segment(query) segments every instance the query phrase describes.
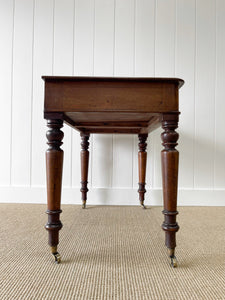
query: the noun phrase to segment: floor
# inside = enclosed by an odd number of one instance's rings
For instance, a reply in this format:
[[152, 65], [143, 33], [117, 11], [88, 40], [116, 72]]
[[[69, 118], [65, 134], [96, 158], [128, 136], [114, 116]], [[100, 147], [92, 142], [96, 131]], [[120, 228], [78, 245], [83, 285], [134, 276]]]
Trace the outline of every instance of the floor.
[[0, 204], [0, 296], [0, 300], [35, 299], [105, 299], [140, 300], [204, 299], [225, 299], [225, 240], [224, 227], [225, 207], [179, 207], [178, 222], [181, 230], [177, 233], [177, 250], [178, 268], [174, 269], [170, 267], [166, 249], [164, 245], [164, 234], [161, 228], [163, 217], [160, 207], [149, 207], [145, 210], [138, 206], [89, 206], [83, 211], [79, 205], [64, 205], [61, 217], [64, 226], [60, 233], [60, 242], [59, 251], [62, 257], [62, 264], [56, 265], [47, 245], [47, 233], [44, 228], [47, 218], [45, 205], [33, 204]]

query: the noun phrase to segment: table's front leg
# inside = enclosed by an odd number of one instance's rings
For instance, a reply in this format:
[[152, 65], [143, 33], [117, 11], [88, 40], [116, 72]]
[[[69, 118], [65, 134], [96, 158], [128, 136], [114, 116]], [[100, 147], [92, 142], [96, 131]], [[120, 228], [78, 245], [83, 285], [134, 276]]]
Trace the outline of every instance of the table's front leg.
[[176, 268], [177, 265], [176, 257], [174, 256], [176, 244], [176, 232], [180, 229], [176, 221], [177, 209], [177, 196], [178, 174], [178, 170], [179, 152], [175, 149], [179, 135], [175, 130], [178, 126], [178, 119], [179, 113], [168, 113], [162, 115], [162, 127], [164, 131], [161, 135], [162, 140], [164, 148], [161, 153], [162, 169], [163, 192], [164, 206], [163, 215], [164, 213], [164, 221], [162, 227], [165, 232], [165, 243], [168, 249], [171, 260], [171, 265]]
[[51, 248], [51, 251], [55, 258], [55, 260], [58, 264], [60, 262], [61, 258], [57, 250], [57, 246], [59, 242], [59, 230], [63, 227], [59, 217], [61, 212], [61, 192], [62, 180], [63, 158], [63, 150], [59, 148], [62, 144], [62, 140], [64, 135], [60, 129], [63, 125], [63, 121], [56, 119], [46, 121], [49, 128], [46, 135], [48, 140], [47, 145], [48, 143], [49, 147], [46, 152], [46, 164], [47, 186], [47, 202], [48, 208], [46, 213], [48, 214], [48, 221], [45, 227], [49, 233], [49, 244]]

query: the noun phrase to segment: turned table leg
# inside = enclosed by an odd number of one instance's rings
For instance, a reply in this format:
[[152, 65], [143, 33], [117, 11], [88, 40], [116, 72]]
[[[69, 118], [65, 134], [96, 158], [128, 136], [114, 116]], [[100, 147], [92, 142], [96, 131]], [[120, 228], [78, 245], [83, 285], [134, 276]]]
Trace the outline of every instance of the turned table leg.
[[81, 160], [81, 189], [80, 189], [82, 197], [82, 208], [85, 208], [86, 206], [87, 194], [88, 190], [87, 186], [88, 182], [88, 174], [89, 156], [89, 150], [88, 152], [89, 144], [89, 138], [90, 134], [81, 132], [83, 133], [79, 134], [81, 135], [81, 155], [80, 153]]
[[48, 214], [48, 221], [45, 227], [48, 231], [49, 235], [49, 244], [51, 248], [51, 251], [55, 258], [55, 260], [58, 264], [60, 262], [61, 258], [57, 250], [57, 246], [59, 242], [59, 231], [62, 227], [62, 224], [60, 220], [61, 206], [61, 192], [62, 180], [63, 158], [63, 150], [59, 148], [62, 144], [62, 140], [64, 135], [60, 129], [63, 125], [63, 121], [58, 119], [47, 120], [47, 125], [49, 129], [46, 134], [48, 141], [47, 143], [49, 147], [46, 152], [46, 162], [47, 184], [47, 204], [48, 208], [46, 213]]
[[146, 141], [148, 136], [148, 134], [140, 134], [138, 135], [139, 141], [138, 147], [139, 145], [138, 160], [139, 178], [139, 190], [138, 188], [139, 196], [139, 200], [142, 207], [145, 208], [144, 201], [144, 194], [146, 193], [145, 184], [146, 171], [147, 155], [146, 149], [147, 145]]
[[178, 168], [179, 152], [175, 149], [179, 135], [175, 130], [178, 126], [178, 119], [179, 113], [166, 113], [162, 115], [162, 127], [165, 131], [161, 134], [162, 144], [164, 148], [161, 153], [162, 169], [163, 192], [164, 206], [163, 215], [164, 213], [164, 221], [161, 228], [165, 231], [165, 243], [168, 249], [171, 260], [171, 265], [176, 268], [177, 264], [175, 255], [176, 239], [176, 232], [180, 229], [176, 221], [177, 209], [177, 195], [178, 173]]

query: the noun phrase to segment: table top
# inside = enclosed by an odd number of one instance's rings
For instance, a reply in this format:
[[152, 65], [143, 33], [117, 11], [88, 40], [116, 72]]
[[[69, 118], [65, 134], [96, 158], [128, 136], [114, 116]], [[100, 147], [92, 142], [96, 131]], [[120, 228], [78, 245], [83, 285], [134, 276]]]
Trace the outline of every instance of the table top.
[[148, 133], [159, 126], [160, 118], [163, 113], [173, 113], [179, 111], [178, 89], [185, 83], [182, 79], [176, 78], [123, 77], [80, 77], [58, 76], [42, 76], [45, 83], [45, 94], [44, 115], [46, 119], [51, 118], [59, 118], [64, 120], [69, 125], [82, 132], [93, 133]]

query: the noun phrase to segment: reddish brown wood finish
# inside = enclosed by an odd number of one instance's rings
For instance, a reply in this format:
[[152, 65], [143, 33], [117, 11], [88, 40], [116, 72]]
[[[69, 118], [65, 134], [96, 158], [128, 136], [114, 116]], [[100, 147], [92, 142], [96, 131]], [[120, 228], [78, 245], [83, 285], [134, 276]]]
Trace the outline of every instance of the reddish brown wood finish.
[[[170, 250], [170, 254], [172, 265], [176, 263], [174, 253], [176, 242], [175, 235], [179, 228], [176, 221], [177, 207], [178, 152], [175, 148], [177, 144], [178, 136], [175, 130], [178, 125], [179, 106], [178, 91], [183, 84], [183, 80], [175, 78], [117, 78], [95, 77], [66, 77], [44, 76], [45, 86], [45, 93], [44, 116], [48, 121], [49, 130], [47, 134], [49, 148], [46, 153], [47, 169], [48, 213], [49, 217], [46, 228], [49, 232], [49, 244], [54, 247], [58, 245], [58, 231], [63, 227], [59, 219], [62, 175], [63, 152], [60, 147], [63, 136], [61, 129], [63, 121], [81, 133], [81, 188], [83, 207], [85, 207], [87, 197], [88, 163], [89, 159], [88, 142], [90, 133], [124, 133], [137, 134], [139, 138], [139, 151], [138, 155], [139, 173], [139, 198], [142, 205], [144, 205], [146, 166], [147, 155], [146, 148], [146, 140], [149, 133], [161, 124], [164, 131], [161, 136], [164, 148], [161, 154], [162, 162], [163, 191], [165, 220], [162, 227], [166, 234], [166, 245]], [[58, 262], [58, 253], [54, 256]]]
[[49, 148], [46, 152], [46, 160], [47, 182], [47, 198], [48, 208], [46, 213], [48, 214], [48, 222], [45, 227], [49, 233], [49, 245], [52, 247], [57, 247], [58, 243], [59, 230], [62, 228], [62, 224], [59, 218], [61, 211], [61, 190], [62, 180], [63, 158], [63, 150], [59, 148], [62, 144], [62, 140], [64, 135], [61, 129], [63, 125], [63, 121], [57, 119], [47, 120], [47, 125], [49, 128], [46, 135], [47, 136]]
[[146, 149], [147, 145], [146, 141], [148, 136], [148, 134], [140, 134], [138, 135], [139, 141], [139, 145], [138, 161], [139, 175], [139, 190], [138, 188], [140, 204], [145, 208], [144, 203], [144, 196], [146, 192], [145, 185], [146, 170], [147, 158], [147, 154]]
[[[160, 78], [124, 78], [78, 77], [50, 77], [44, 76], [45, 84], [45, 111], [59, 112], [63, 111], [72, 112], [86, 111], [93, 112], [105, 112], [109, 111], [122, 112], [149, 112], [154, 113], [178, 110], [178, 89], [183, 83], [182, 79]], [[77, 101], [73, 101], [75, 97]]]
[[84, 209], [86, 206], [87, 194], [88, 190], [87, 186], [88, 182], [88, 172], [89, 156], [89, 152], [88, 150], [89, 144], [88, 140], [90, 135], [86, 133], [82, 133], [80, 134], [81, 138], [81, 190], [83, 207]]
[[162, 140], [164, 148], [161, 153], [162, 167], [163, 194], [164, 204], [164, 208], [163, 213], [165, 217], [162, 227], [165, 232], [166, 238], [165, 242], [167, 247], [174, 250], [176, 246], [176, 242], [175, 233], [180, 229], [176, 221], [177, 209], [177, 197], [178, 175], [178, 170], [179, 152], [175, 149], [179, 135], [175, 130], [178, 126], [178, 119], [179, 113], [162, 114], [162, 127], [164, 131], [161, 135]]

